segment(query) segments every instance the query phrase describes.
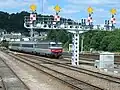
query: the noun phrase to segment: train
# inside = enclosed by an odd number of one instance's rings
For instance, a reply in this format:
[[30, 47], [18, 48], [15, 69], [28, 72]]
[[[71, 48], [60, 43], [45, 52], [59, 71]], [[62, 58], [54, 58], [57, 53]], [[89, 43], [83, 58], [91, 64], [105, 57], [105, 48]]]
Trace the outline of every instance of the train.
[[62, 56], [63, 51], [62, 44], [61, 42], [46, 41], [37, 42], [33, 41], [13, 41], [9, 42], [9, 48], [8, 46], [9, 50], [21, 52], [34, 54], [39, 55], [50, 57], [59, 58], [61, 56]]

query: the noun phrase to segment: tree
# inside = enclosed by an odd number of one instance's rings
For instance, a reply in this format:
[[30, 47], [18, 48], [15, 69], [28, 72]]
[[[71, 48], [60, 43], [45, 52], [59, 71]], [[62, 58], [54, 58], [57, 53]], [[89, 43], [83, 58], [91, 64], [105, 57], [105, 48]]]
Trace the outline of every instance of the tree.
[[120, 51], [120, 41], [119, 43], [120, 37], [116, 36], [115, 36], [114, 40], [111, 40], [111, 44], [110, 42], [108, 46], [108, 51], [116, 51], [116, 52]]
[[100, 43], [100, 50], [107, 51], [111, 49], [108, 49], [108, 45], [112, 42], [110, 41], [114, 41], [116, 38], [115, 37], [117, 36], [113, 35], [108, 35], [104, 37], [103, 37], [102, 41]]

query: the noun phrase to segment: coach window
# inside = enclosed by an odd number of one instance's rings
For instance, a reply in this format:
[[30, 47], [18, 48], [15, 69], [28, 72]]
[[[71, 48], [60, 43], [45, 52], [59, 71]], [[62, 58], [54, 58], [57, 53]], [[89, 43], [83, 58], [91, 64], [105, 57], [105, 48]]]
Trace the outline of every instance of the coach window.
[[22, 44], [22, 47], [33, 47], [33, 44]]
[[32, 47], [33, 49], [33, 44], [28, 44], [28, 47]]
[[36, 49], [37, 48], [40, 48], [41, 45], [39, 44], [35, 44]]
[[19, 44], [12, 44], [12, 46], [19, 46]]

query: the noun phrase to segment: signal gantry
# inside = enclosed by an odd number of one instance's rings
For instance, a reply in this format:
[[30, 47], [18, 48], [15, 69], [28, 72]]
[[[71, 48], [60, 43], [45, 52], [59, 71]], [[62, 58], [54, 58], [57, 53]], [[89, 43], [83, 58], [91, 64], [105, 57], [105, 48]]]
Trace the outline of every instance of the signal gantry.
[[[93, 20], [92, 16], [93, 12], [93, 8], [91, 7], [90, 7], [87, 9], [88, 13], [88, 19], [86, 20], [87, 19], [82, 19], [78, 21], [67, 19], [61, 18], [59, 15], [59, 14], [61, 10], [60, 6], [58, 5], [57, 4], [54, 8], [56, 12], [54, 16], [38, 16], [36, 12], [36, 5], [31, 5], [30, 7], [31, 11], [30, 16], [25, 16], [24, 21], [24, 27], [31, 30], [31, 40], [33, 40], [33, 29], [40, 29], [51, 30], [55, 29], [60, 30], [66, 30], [71, 33], [73, 34], [72, 41], [72, 61], [71, 59], [72, 65], [79, 65], [79, 34], [82, 33], [86, 32], [90, 30], [91, 30], [95, 29], [92, 27], [94, 26], [93, 24]], [[113, 25], [114, 23], [114, 18], [113, 14], [115, 14], [115, 10], [112, 10], [112, 19], [111, 21]], [[106, 26], [110, 23], [107, 22], [109, 21], [105, 21], [105, 25], [108, 29], [110, 28]], [[87, 23], [89, 24], [86, 24]]]

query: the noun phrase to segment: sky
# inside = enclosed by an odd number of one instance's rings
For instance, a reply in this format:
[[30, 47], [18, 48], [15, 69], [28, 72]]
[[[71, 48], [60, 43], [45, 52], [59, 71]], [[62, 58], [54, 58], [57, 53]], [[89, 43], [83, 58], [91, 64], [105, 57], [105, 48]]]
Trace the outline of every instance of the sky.
[[[116, 16], [115, 14], [116, 20], [116, 26], [119, 27], [120, 27], [120, 1], [118, 0], [0, 0], [0, 11], [2, 11], [10, 13], [15, 13], [23, 11], [27, 11], [30, 12], [30, 8], [29, 8], [31, 4], [35, 4], [37, 7], [37, 13], [42, 14], [51, 15], [55, 15], [55, 13], [54, 6], [58, 4], [61, 8], [61, 12], [58, 14], [62, 17], [69, 18], [75, 20], [81, 20], [83, 18], [87, 18], [88, 16], [87, 8], [90, 7], [92, 7], [94, 9], [92, 17], [93, 17], [93, 22], [95, 25], [100, 24], [104, 24], [104, 20], [108, 20], [108, 19], [110, 20], [111, 19], [111, 15], [110, 11], [113, 7], [114, 8], [117, 10]], [[43, 1], [43, 6], [42, 4]]]

